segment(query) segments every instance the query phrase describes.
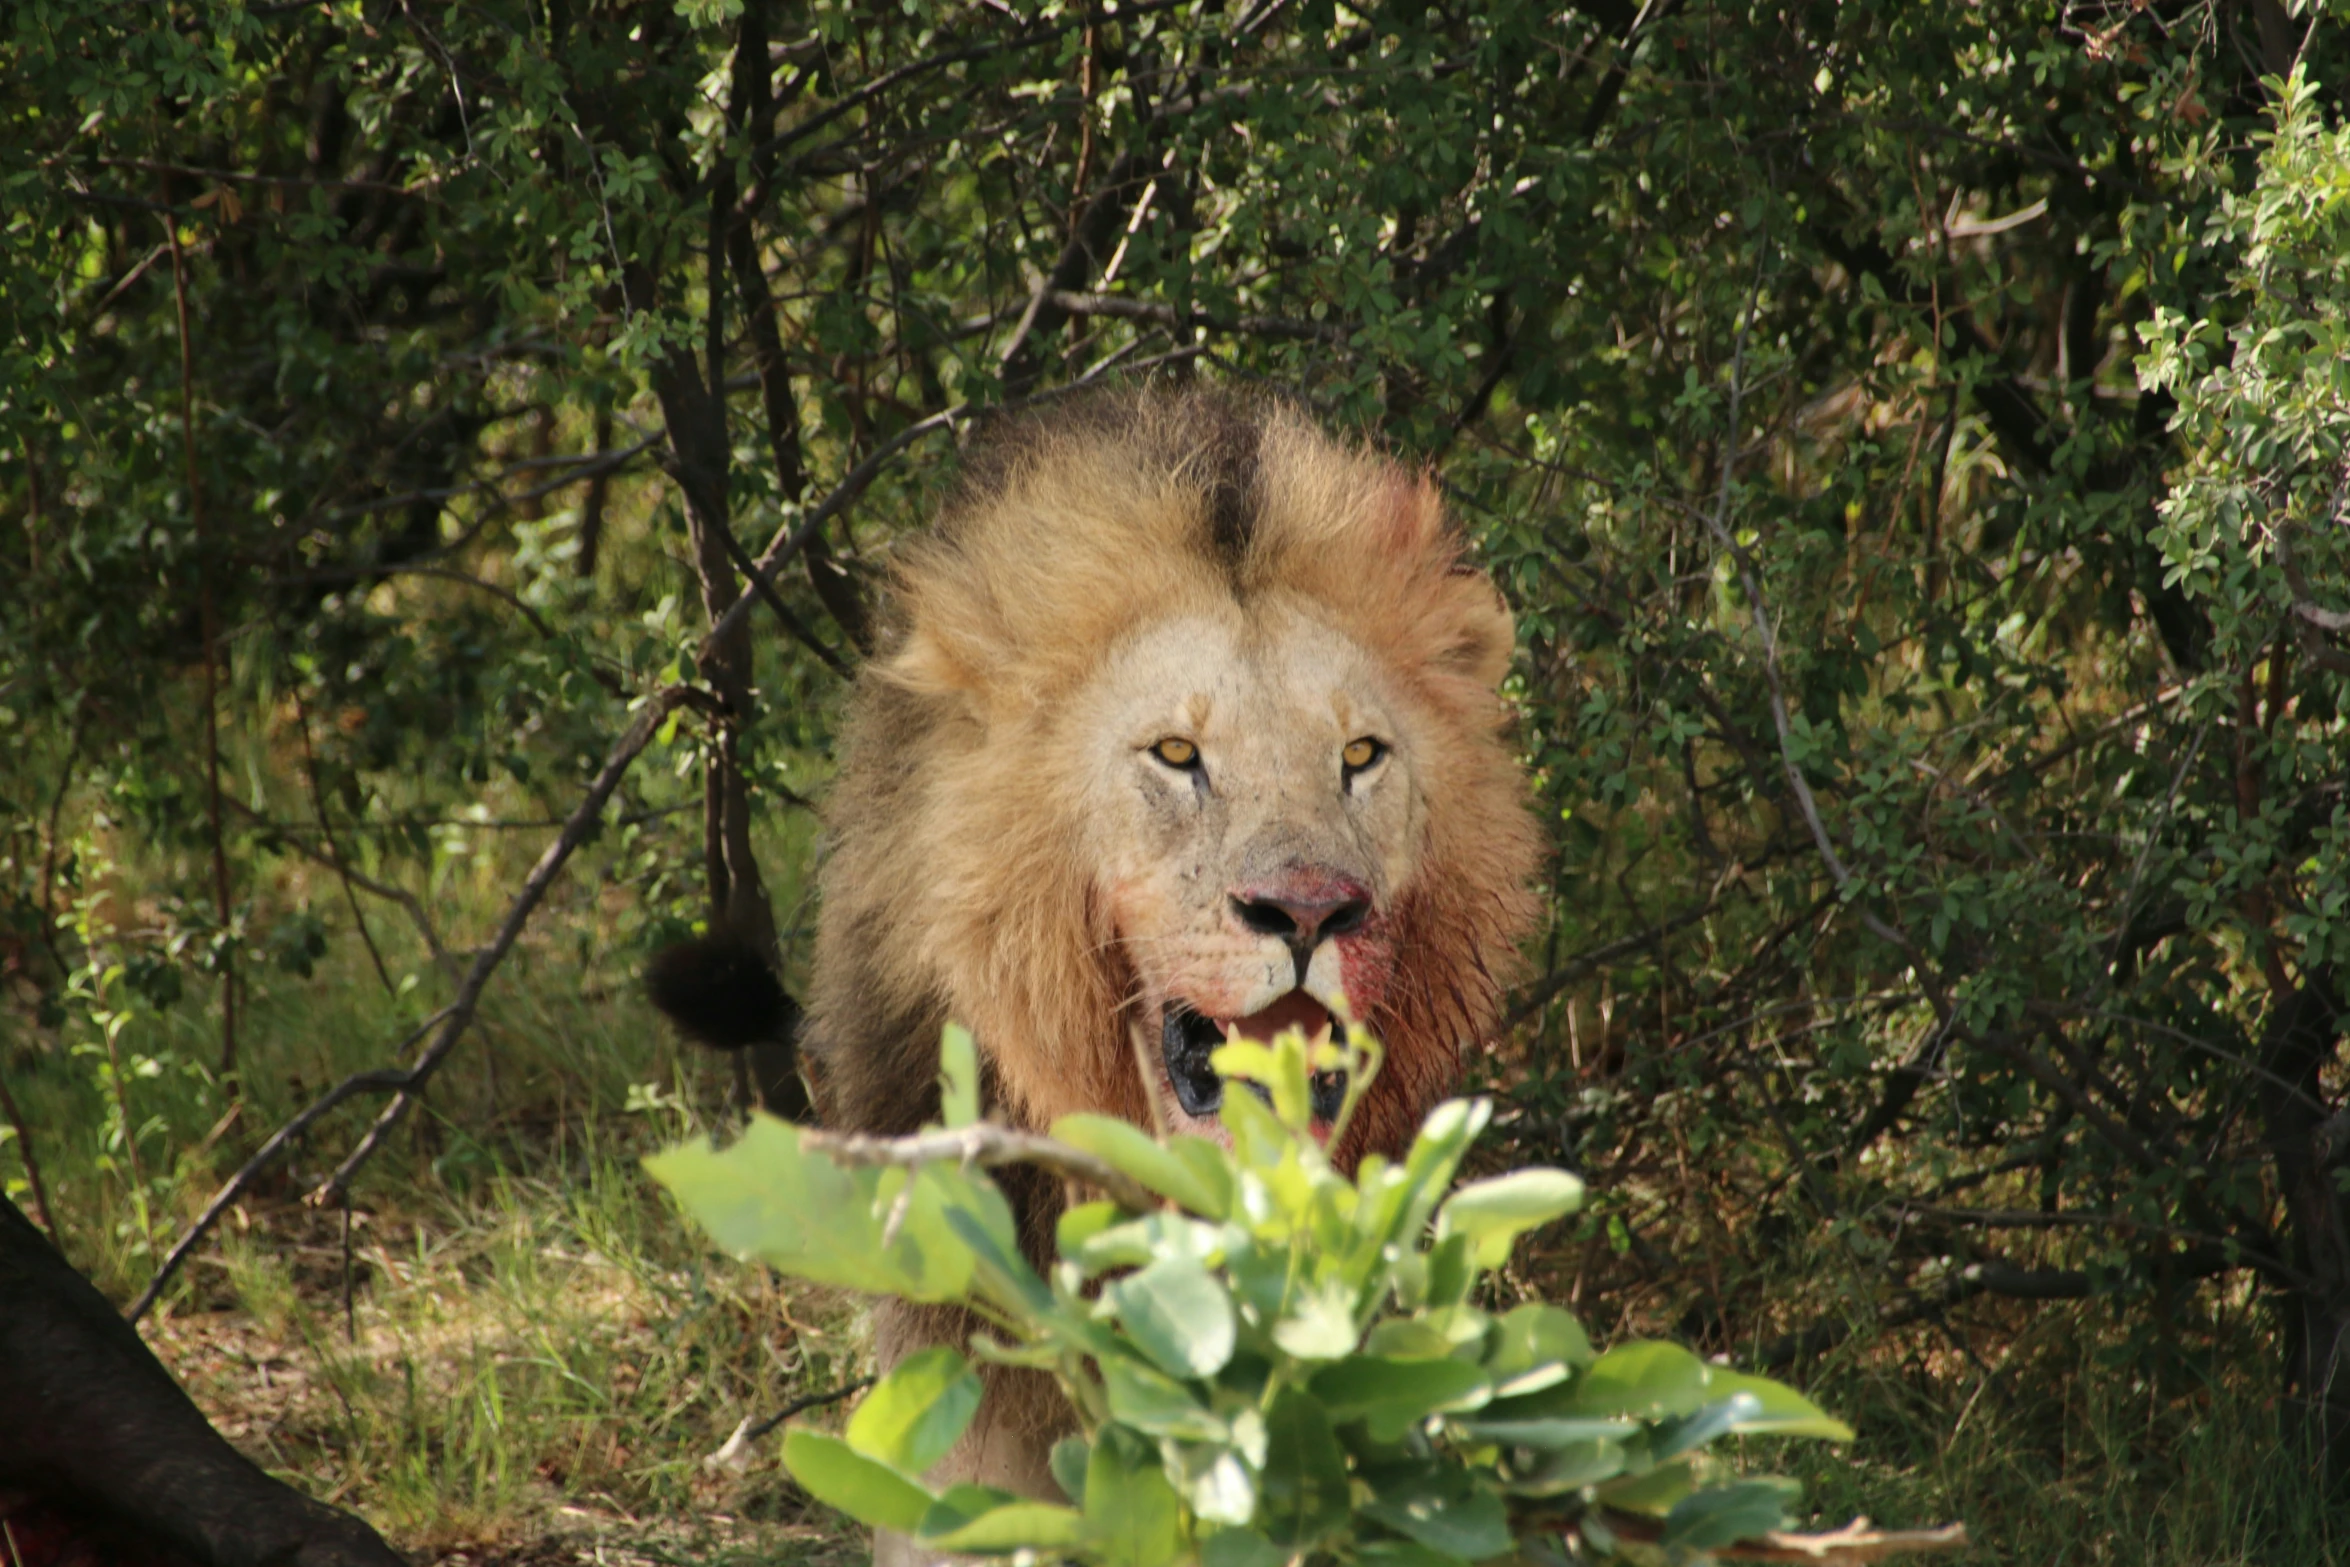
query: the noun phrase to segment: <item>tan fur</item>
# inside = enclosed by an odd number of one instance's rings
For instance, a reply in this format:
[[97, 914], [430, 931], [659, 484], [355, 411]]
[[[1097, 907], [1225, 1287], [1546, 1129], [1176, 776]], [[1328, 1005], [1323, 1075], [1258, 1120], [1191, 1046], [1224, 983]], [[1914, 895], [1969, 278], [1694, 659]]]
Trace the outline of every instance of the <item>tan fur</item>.
[[[1364, 930], [1313, 956], [1318, 992], [1344, 967], [1378, 995], [1366, 1019], [1388, 1044], [1388, 1062], [1341, 1157], [1400, 1145], [1457, 1077], [1461, 1051], [1492, 1028], [1497, 994], [1535, 910], [1525, 886], [1539, 851], [1495, 688], [1512, 656], [1511, 620], [1487, 579], [1466, 567], [1431, 481], [1367, 450], [1335, 442], [1286, 404], [1128, 392], [1067, 405], [981, 439], [935, 531], [903, 553], [889, 640], [854, 692], [833, 802], [806, 1048], [823, 1119], [833, 1126], [903, 1133], [934, 1114], [938, 1029], [950, 1016], [972, 1027], [983, 1050], [992, 1113], [1033, 1128], [1076, 1109], [1190, 1123], [1137, 1066], [1169, 995], [1238, 1015], [1292, 982], [1281, 944], [1234, 922], [1233, 897], [1340, 877], [1375, 909]], [[1197, 732], [1210, 785], [1169, 773], [1148, 752], [1159, 732]], [[1392, 747], [1378, 768], [1342, 779], [1338, 752], [1358, 728]], [[952, 1331], [947, 1322], [898, 1316], [882, 1329], [892, 1350]], [[1041, 1249], [1058, 1195], [1036, 1189], [1024, 1218]]]

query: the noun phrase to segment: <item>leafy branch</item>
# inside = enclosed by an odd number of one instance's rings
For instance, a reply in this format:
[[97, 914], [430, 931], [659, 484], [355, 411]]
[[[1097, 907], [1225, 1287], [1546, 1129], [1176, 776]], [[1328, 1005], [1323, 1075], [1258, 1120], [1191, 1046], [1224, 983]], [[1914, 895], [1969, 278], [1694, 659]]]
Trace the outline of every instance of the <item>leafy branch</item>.
[[[764, 1117], [723, 1153], [705, 1139], [652, 1157], [648, 1168], [722, 1245], [797, 1277], [975, 1312], [999, 1335], [971, 1340], [981, 1360], [1049, 1371], [1069, 1396], [1073, 1429], [1050, 1455], [1062, 1501], [923, 1479], [962, 1441], [983, 1397], [982, 1379], [957, 1349], [937, 1344], [891, 1366], [837, 1436], [796, 1428], [785, 1437], [784, 1462], [816, 1498], [937, 1553], [1056, 1558], [1110, 1567], [1269, 1567], [1310, 1555], [1416, 1567], [1472, 1563], [1513, 1551], [1550, 1561], [1564, 1535], [1596, 1554], [1858, 1563], [1965, 1544], [1964, 1530], [1791, 1532], [1792, 1481], [1731, 1475], [1705, 1450], [1726, 1435], [1850, 1438], [1850, 1430], [1783, 1385], [1707, 1363], [1669, 1342], [1632, 1342], [1598, 1354], [1573, 1314], [1539, 1302], [1490, 1313], [1480, 1280], [1506, 1261], [1518, 1237], [1580, 1207], [1581, 1181], [1540, 1167], [1453, 1187], [1464, 1154], [1491, 1114], [1483, 1101], [1439, 1105], [1403, 1159], [1367, 1158], [1351, 1178], [1332, 1165], [1313, 1130], [1309, 1072], [1344, 1070], [1350, 1111], [1379, 1067], [1378, 1046], [1354, 1026], [1343, 1046], [1235, 1041], [1218, 1051], [1230, 1148], [1186, 1135], [1162, 1141], [1121, 1120], [1073, 1114], [1042, 1136], [981, 1122], [972, 1036], [950, 1026], [943, 1045], [942, 1127], [898, 1138], [812, 1133]], [[1106, 1192], [1065, 1211], [1042, 1271], [1023, 1254], [1013, 1210], [983, 1170], [1018, 1161]]]

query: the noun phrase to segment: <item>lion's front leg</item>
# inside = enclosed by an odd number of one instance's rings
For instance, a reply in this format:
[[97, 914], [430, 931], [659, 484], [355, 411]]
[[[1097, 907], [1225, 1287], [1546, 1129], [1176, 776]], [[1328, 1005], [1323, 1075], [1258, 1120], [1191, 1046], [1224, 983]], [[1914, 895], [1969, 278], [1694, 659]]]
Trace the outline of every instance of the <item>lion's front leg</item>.
[[[1050, 1448], [1075, 1425], [1065, 1397], [1051, 1378], [1041, 1372], [981, 1364], [978, 1368], [986, 1391], [978, 1411], [959, 1443], [925, 1477], [934, 1491], [959, 1483], [986, 1485], [1041, 1500], [1064, 1499], [1050, 1472]], [[884, 1376], [909, 1355], [944, 1342], [966, 1352], [973, 1319], [965, 1312], [883, 1300], [873, 1306], [877, 1371]], [[874, 1542], [874, 1567], [926, 1567], [949, 1559], [894, 1531], [878, 1530]]]

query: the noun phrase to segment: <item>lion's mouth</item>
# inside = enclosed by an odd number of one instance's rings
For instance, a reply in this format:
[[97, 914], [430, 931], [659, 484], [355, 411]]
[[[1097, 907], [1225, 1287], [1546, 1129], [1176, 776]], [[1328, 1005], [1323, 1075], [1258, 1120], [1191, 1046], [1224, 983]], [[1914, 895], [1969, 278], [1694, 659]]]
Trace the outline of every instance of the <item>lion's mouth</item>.
[[[1162, 1054], [1168, 1078], [1179, 1105], [1188, 1116], [1204, 1119], [1219, 1113], [1224, 1097], [1224, 1081], [1209, 1060], [1213, 1051], [1234, 1036], [1269, 1042], [1286, 1029], [1300, 1028], [1310, 1040], [1332, 1028], [1332, 1017], [1327, 1008], [1303, 990], [1293, 990], [1259, 1012], [1227, 1020], [1205, 1015], [1183, 1002], [1170, 1000], [1164, 1008], [1162, 1020]], [[1316, 1072], [1310, 1083], [1313, 1118], [1321, 1124], [1334, 1121], [1344, 1097], [1345, 1079], [1343, 1072]]]

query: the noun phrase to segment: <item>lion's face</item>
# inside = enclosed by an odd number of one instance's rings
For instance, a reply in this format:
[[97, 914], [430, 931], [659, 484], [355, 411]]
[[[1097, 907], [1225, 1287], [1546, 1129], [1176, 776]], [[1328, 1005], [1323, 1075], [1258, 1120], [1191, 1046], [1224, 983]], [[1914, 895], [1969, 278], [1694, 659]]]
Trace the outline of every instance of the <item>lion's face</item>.
[[[1214, 1133], [1225, 1090], [1207, 1059], [1226, 1037], [1325, 1027], [1338, 997], [1385, 1043], [1384, 1062], [1335, 1156], [1401, 1149], [1495, 1020], [1497, 994], [1537, 908], [1525, 886], [1540, 850], [1497, 690], [1512, 657], [1512, 622], [1494, 584], [1468, 565], [1432, 482], [1365, 449], [1334, 442], [1288, 406], [1140, 393], [1061, 409], [974, 451], [972, 472], [933, 532], [900, 555], [890, 650], [860, 678], [833, 803], [807, 1040], [830, 1122], [866, 1130], [912, 1130], [930, 1111], [938, 1026], [953, 1017], [977, 1035], [996, 1114], [1031, 1128], [1084, 1111]], [[1334, 1111], [1340, 1084], [1325, 1083], [1319, 1108]]]
[[[1331, 1026], [1337, 1005], [1367, 1017], [1382, 1006], [1395, 969], [1395, 892], [1413, 881], [1425, 804], [1418, 764], [1428, 725], [1374, 657], [1305, 601], [1281, 595], [1243, 609], [1237, 603], [1163, 620], [1123, 642], [1069, 716], [1072, 739], [1090, 755], [1080, 814], [1100, 897], [1134, 980], [1128, 1024], [1142, 1057], [1158, 1064], [1162, 1111], [1178, 1128], [1212, 1132], [1225, 1089], [1208, 1056], [1233, 1034], [1266, 1039], [1293, 1025], [1312, 1035]], [[1316, 1082], [1317, 1118], [1334, 1115], [1342, 1084]]]

